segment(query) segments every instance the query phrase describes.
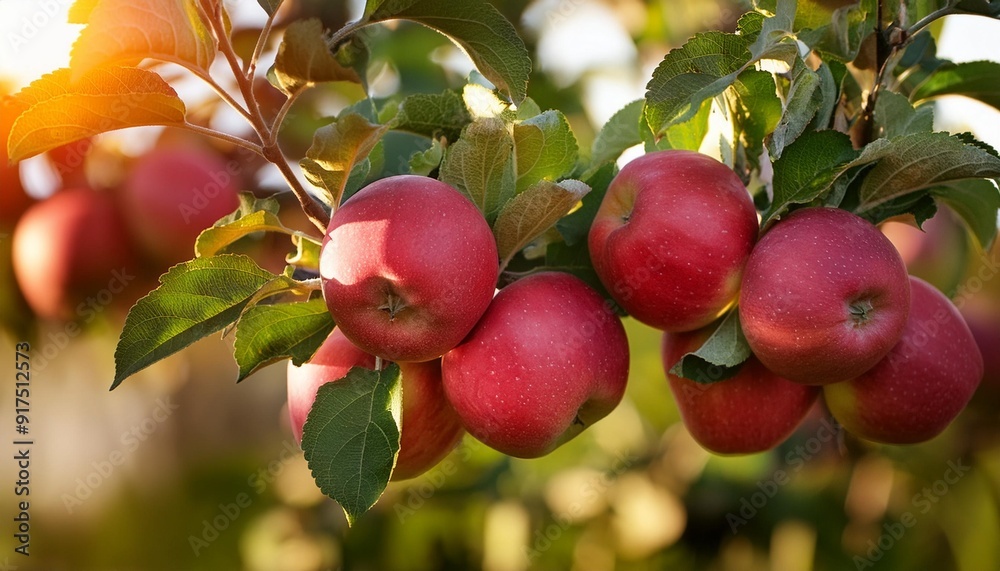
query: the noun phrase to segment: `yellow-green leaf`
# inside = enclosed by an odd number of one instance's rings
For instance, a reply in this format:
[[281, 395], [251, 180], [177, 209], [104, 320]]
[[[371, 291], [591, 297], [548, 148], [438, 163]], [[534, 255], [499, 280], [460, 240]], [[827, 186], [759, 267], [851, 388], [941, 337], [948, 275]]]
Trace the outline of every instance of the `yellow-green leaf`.
[[153, 125], [182, 125], [185, 121], [185, 106], [171, 87], [157, 74], [142, 69], [126, 67], [106, 67], [93, 70], [78, 81], [71, 82], [71, 69], [62, 69], [42, 77], [28, 86], [16, 95], [17, 103], [23, 110], [14, 124], [7, 144], [10, 158], [14, 161], [25, 159], [70, 142], [105, 132], [131, 127]]
[[312, 145], [300, 165], [309, 181], [315, 186], [326, 192], [323, 200], [334, 208], [338, 206], [353, 168], [369, 155], [384, 133], [388, 130], [388, 126], [373, 124], [357, 113], [350, 113], [338, 119], [335, 123], [322, 127], [315, 132]]
[[322, 24], [317, 18], [293, 22], [286, 30], [275, 60], [275, 75], [280, 89], [289, 94], [314, 83], [337, 81], [348, 81], [360, 83], [361, 79], [354, 70], [341, 66], [331, 52], [326, 40]]
[[566, 180], [557, 184], [543, 180], [517, 195], [506, 204], [497, 219], [494, 228], [500, 258], [506, 261], [562, 218], [592, 189], [584, 183], [576, 180]]
[[207, 71], [216, 56], [216, 42], [198, 7], [198, 0], [98, 0], [94, 3], [87, 2], [74, 6], [73, 19], [78, 21], [85, 18], [87, 25], [81, 32], [71, 51], [71, 67], [75, 81], [94, 68], [110, 63], [135, 64], [147, 58], [177, 63], [190, 68]]

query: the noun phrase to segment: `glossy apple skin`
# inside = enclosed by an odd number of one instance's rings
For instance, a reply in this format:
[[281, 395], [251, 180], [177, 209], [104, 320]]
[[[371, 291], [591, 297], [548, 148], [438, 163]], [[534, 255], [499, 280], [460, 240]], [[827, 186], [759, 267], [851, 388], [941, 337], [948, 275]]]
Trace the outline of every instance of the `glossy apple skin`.
[[41, 318], [57, 320], [70, 320], [83, 316], [85, 312], [79, 306], [85, 299], [106, 288], [116, 297], [128, 294], [128, 277], [136, 268], [127, 232], [113, 199], [108, 194], [85, 188], [63, 190], [30, 208], [21, 218], [14, 231], [12, 264], [19, 287], [32, 310]]
[[168, 148], [155, 149], [137, 160], [128, 173], [123, 186], [122, 202], [130, 230], [143, 250], [154, 259], [167, 266], [194, 258], [194, 245], [199, 234], [219, 219], [233, 212], [239, 206], [238, 195], [240, 184], [238, 163], [228, 163], [209, 151]]
[[501, 290], [475, 328], [463, 342], [443, 356], [442, 365], [445, 391], [467, 431], [488, 446], [511, 456], [532, 458], [545, 455], [612, 411], [622, 399], [628, 378], [629, 350], [626, 334], [620, 320], [607, 306], [602, 298], [581, 280], [568, 274], [544, 272], [521, 279]]
[[332, 218], [321, 251], [320, 268], [324, 297], [331, 315], [347, 337], [365, 351], [395, 362], [418, 362], [437, 358], [458, 344], [468, 334], [492, 300], [498, 275], [497, 247], [489, 226], [475, 205], [451, 186], [427, 177], [403, 175], [375, 181], [345, 202]]
[[824, 387], [825, 398], [830, 411], [846, 430], [866, 439], [887, 444], [910, 444], [926, 441], [940, 434], [958, 415], [970, 400], [983, 376], [983, 358], [972, 334], [961, 315], [947, 297], [923, 280], [911, 277], [911, 311], [902, 337], [889, 353], [872, 369], [849, 381]]
[[734, 377], [706, 384], [671, 374], [670, 370], [684, 354], [698, 349], [714, 330], [710, 327], [693, 332], [663, 334], [661, 353], [670, 388], [687, 429], [700, 445], [711, 452], [722, 455], [749, 454], [770, 450], [787, 439], [807, 415], [822, 389], [787, 380], [766, 369], [758, 359], [751, 355]]
[[[428, 362], [400, 364], [403, 380], [402, 422], [400, 448], [391, 479], [395, 481], [416, 477], [435, 465], [454, 448], [464, 434], [457, 416], [445, 398], [442, 385], [440, 359]], [[310, 361], [298, 367], [288, 363], [287, 390], [291, 426], [297, 442], [301, 443], [303, 427], [320, 386], [343, 378], [352, 367], [358, 366], [375, 370], [375, 357], [362, 351], [351, 343], [338, 328], [334, 330]]]
[[769, 230], [758, 243], [750, 257], [744, 274], [739, 309], [743, 330], [753, 352], [768, 369], [783, 377], [806, 384], [825, 384], [854, 378], [875, 365], [898, 341], [905, 325], [910, 304], [908, 278], [904, 264], [892, 243], [870, 223], [845, 210], [819, 207], [796, 210]]
[[707, 325], [736, 300], [743, 269], [758, 234], [757, 215], [748, 192], [733, 171], [711, 157], [690, 151], [671, 150], [649, 153], [627, 164], [610, 184], [589, 233], [588, 245], [595, 270], [608, 291], [627, 312], [641, 322], [666, 331], [688, 331]]

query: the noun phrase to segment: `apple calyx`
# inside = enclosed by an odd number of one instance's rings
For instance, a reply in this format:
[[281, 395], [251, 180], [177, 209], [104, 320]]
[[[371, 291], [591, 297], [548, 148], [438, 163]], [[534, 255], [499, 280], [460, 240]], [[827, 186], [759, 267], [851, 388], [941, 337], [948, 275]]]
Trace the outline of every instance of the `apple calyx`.
[[854, 326], [861, 326], [871, 320], [871, 312], [873, 311], [874, 307], [870, 298], [866, 298], [857, 300], [849, 304], [849, 312], [853, 320]]
[[379, 310], [387, 312], [389, 315], [389, 320], [394, 321], [396, 315], [408, 306], [405, 302], [402, 297], [391, 292], [387, 292], [386, 297], [386, 301], [378, 307]]

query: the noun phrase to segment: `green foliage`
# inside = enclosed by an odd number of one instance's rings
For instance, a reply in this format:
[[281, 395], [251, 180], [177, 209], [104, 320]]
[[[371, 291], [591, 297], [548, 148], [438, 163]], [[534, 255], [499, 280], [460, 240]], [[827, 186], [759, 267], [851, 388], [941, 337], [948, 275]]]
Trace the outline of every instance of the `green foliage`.
[[376, 502], [387, 486], [399, 450], [401, 417], [402, 381], [399, 366], [392, 364], [380, 372], [357, 367], [351, 369], [345, 378], [321, 386], [303, 429], [302, 448], [313, 476], [321, 490], [341, 504], [351, 525]]
[[238, 381], [242, 381], [261, 367], [289, 358], [296, 366], [301, 365], [313, 355], [332, 331], [335, 325], [323, 299], [319, 298], [305, 302], [268, 305], [259, 304], [247, 309], [240, 318], [237, 326], [233, 353], [240, 368]]
[[261, 290], [277, 292], [286, 287], [286, 280], [262, 269], [249, 257], [241, 255], [222, 255], [208, 258], [199, 258], [174, 267], [160, 278], [161, 285], [137, 303], [127, 317], [115, 354], [116, 374], [111, 389], [117, 387], [124, 379], [206, 336], [221, 330], [234, 321], [248, 304]]
[[705, 384], [721, 381], [736, 374], [745, 360], [750, 357], [751, 351], [741, 329], [738, 311], [732, 310], [718, 324], [715, 330], [698, 350], [683, 355], [677, 363], [670, 365], [670, 373]]

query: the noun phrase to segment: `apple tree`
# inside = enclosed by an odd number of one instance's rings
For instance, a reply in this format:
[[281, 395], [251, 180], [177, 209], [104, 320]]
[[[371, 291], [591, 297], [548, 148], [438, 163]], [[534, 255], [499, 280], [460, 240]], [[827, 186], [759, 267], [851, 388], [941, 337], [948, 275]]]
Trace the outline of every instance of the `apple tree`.
[[[237, 209], [201, 231], [190, 259], [170, 268], [128, 314], [115, 354], [114, 390], [135, 373], [211, 334], [231, 334], [241, 382], [263, 366], [289, 359], [290, 378], [303, 376], [310, 387], [288, 399], [316, 485], [343, 507], [352, 523], [376, 503], [391, 478], [416, 475], [405, 471], [407, 400], [448, 398], [465, 430], [501, 451], [520, 456], [542, 455], [608, 413], [622, 399], [629, 349], [619, 319], [627, 314], [666, 331], [663, 362], [689, 427], [706, 449], [743, 454], [773, 447], [795, 428], [826, 382], [838, 420], [864, 437], [879, 438], [878, 421], [859, 413], [885, 397], [878, 389], [848, 387], [904, 361], [889, 352], [915, 334], [905, 326], [919, 311], [942, 312], [941, 299], [911, 283], [874, 225], [896, 218], [922, 225], [944, 204], [960, 216], [980, 246], [988, 247], [996, 236], [1000, 154], [970, 135], [933, 131], [932, 110], [937, 97], [964, 94], [1000, 109], [1000, 63], [952, 63], [937, 56], [929, 25], [952, 13], [1000, 18], [1000, 2], [983, 0], [861, 1], [834, 8], [817, 1], [757, 0], [731, 30], [701, 32], [665, 54], [646, 86], [645, 97], [621, 108], [583, 149], [563, 110], [541, 108], [531, 97], [529, 53], [512, 24], [487, 0], [367, 0], [361, 18], [335, 31], [310, 18], [275, 26], [282, 0], [257, 0], [268, 19], [252, 49], [238, 49], [222, 0], [77, 0], [69, 17], [84, 27], [67, 67], [43, 76], [3, 103], [14, 119], [5, 150], [14, 162], [108, 131], [153, 125], [189, 131], [253, 153], [276, 167], [315, 231], [289, 228], [280, 219], [278, 201], [243, 193]], [[384, 98], [367, 97], [372, 31], [395, 20], [413, 21], [444, 35], [468, 56], [477, 69], [457, 89]], [[312, 133], [311, 145], [296, 157], [282, 150], [277, 137], [293, 106], [316, 86], [334, 82], [357, 84], [357, 98]], [[175, 63], [209, 86], [253, 131], [245, 137], [192, 122], [187, 103], [151, 62]], [[882, 320], [881, 302], [891, 318], [873, 348], [829, 334], [796, 355], [765, 337], [780, 325], [792, 339], [812, 332], [810, 304], [847, 311], [856, 327]], [[755, 402], [774, 401], [785, 414], [742, 418], [735, 431], [767, 426], [757, 439], [734, 439], [713, 429], [718, 412], [703, 395], [736, 410], [745, 386], [768, 385]], [[234, 247], [241, 238], [262, 233], [287, 236], [286, 269], [276, 274]], [[960, 412], [976, 382], [975, 351], [957, 394], [929, 433], [916, 426], [883, 438], [912, 441], [930, 437]], [[421, 138], [421, 149], [409, 156], [402, 177], [386, 166], [388, 136], [402, 132]], [[817, 251], [803, 263], [816, 290], [783, 291], [795, 260]], [[823, 221], [792, 238], [795, 221], [815, 217], [845, 219], [845, 232]], [[354, 353], [319, 370], [328, 339]], [[827, 253], [836, 253], [843, 283], [821, 282]], [[400, 335], [409, 314], [434, 306], [422, 326]], [[273, 67], [260, 69], [257, 62], [280, 31]], [[264, 79], [281, 95], [271, 114], [261, 93]], [[619, 169], [622, 153], [639, 145], [647, 155]], [[876, 297], [864, 279], [886, 279], [887, 297]], [[952, 340], [969, 332], [947, 312]], [[445, 452], [460, 436], [458, 427], [439, 439]], [[802, 363], [830, 346], [827, 361]], [[367, 302], [356, 284], [374, 284]], [[537, 391], [563, 399], [542, 405]], [[534, 425], [540, 411], [559, 420]], [[395, 345], [406, 334], [419, 350]], [[860, 366], [838, 368], [864, 352]], [[767, 253], [784, 236], [787, 248]], [[536, 385], [511, 385], [525, 375]], [[485, 395], [505, 397], [484, 407]], [[926, 383], [950, 377], [950, 368]], [[764, 292], [746, 301], [747, 290]]]

